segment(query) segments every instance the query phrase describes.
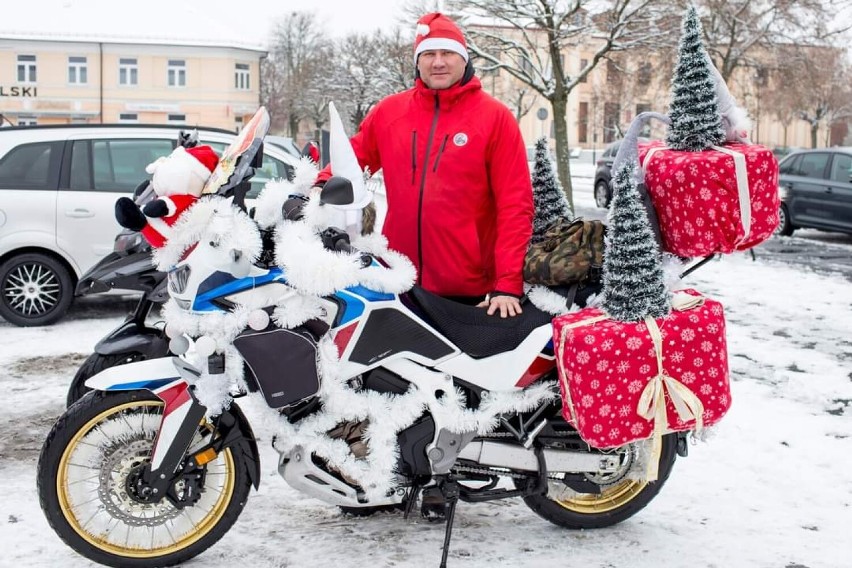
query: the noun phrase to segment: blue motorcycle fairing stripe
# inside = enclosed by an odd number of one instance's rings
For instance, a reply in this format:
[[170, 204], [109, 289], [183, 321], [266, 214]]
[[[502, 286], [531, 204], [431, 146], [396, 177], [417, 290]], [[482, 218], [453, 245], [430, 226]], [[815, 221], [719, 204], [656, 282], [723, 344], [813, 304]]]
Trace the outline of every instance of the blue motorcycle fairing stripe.
[[342, 290], [335, 293], [334, 296], [341, 300], [344, 306], [344, 311], [338, 324], [338, 327], [342, 326], [356, 319], [362, 315], [364, 311], [364, 303], [361, 298]]
[[193, 311], [221, 311], [221, 309], [211, 303], [212, 300], [260, 286], [276, 280], [283, 279], [283, 271], [276, 267], [269, 270], [267, 274], [255, 277], [247, 277], [239, 279], [235, 279], [196, 296], [193, 302]]
[[112, 385], [104, 390], [116, 391], [125, 390], [147, 390], [154, 391], [174, 381], [181, 379], [180, 375], [168, 378], [147, 380]]
[[376, 301], [389, 301], [393, 300], [395, 296], [392, 294], [378, 292], [359, 285], [347, 288], [346, 291], [360, 296], [371, 302]]

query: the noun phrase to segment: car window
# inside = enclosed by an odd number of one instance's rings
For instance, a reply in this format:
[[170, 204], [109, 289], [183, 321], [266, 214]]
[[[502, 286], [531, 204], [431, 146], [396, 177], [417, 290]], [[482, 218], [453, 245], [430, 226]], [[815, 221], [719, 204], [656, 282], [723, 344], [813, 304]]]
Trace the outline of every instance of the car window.
[[13, 189], [46, 189], [53, 190], [57, 189], [63, 142], [41, 142], [39, 143], [23, 144], [14, 148], [0, 160], [0, 188]]
[[251, 188], [247, 195], [248, 198], [256, 198], [266, 183], [271, 180], [282, 178], [288, 180], [292, 180], [294, 173], [294, 168], [290, 165], [269, 155], [264, 153], [263, 160], [261, 168], [257, 169], [251, 180]]
[[127, 192], [133, 191], [141, 181], [149, 176], [145, 170], [146, 166], [162, 156], [167, 156], [172, 152], [174, 143], [171, 139], [119, 139], [117, 140], [92, 140], [91, 145], [93, 177], [93, 188], [98, 191]]
[[779, 174], [794, 174], [798, 169], [798, 164], [802, 156], [798, 154], [786, 158], [780, 163], [779, 168]]
[[830, 179], [834, 181], [848, 183], [852, 183], [852, 155], [836, 153], [833, 157], [831, 169]]
[[825, 171], [830, 155], [827, 153], [808, 153], [802, 155], [797, 167], [795, 174], [800, 176], [821, 179], [825, 177]]

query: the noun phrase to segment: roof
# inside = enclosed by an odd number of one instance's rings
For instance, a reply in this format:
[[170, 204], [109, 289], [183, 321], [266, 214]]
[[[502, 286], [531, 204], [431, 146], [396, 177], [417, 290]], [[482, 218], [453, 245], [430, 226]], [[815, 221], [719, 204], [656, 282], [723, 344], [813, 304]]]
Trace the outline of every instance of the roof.
[[148, 0], [143, 3], [130, 4], [116, 0], [26, 0], [5, 3], [0, 21], [0, 39], [43, 41], [182, 46], [198, 46], [232, 48], [266, 52], [266, 24], [252, 23], [246, 17], [247, 25], [233, 25], [234, 15], [220, 10], [211, 10], [208, 4], [163, 0]]

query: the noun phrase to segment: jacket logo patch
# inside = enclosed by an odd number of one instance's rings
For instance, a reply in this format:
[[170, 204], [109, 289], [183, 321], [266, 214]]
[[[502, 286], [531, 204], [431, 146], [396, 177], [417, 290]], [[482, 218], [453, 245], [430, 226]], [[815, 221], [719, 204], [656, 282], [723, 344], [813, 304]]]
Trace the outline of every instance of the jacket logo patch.
[[455, 145], [460, 147], [465, 145], [468, 141], [468, 137], [464, 132], [455, 134], [453, 138], [453, 142]]

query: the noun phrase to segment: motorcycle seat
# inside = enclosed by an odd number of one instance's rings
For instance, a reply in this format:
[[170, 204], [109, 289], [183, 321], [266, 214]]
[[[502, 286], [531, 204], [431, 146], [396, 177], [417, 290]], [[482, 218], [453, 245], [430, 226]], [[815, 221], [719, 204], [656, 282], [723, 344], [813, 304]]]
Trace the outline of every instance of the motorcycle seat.
[[533, 330], [552, 321], [552, 315], [537, 308], [528, 300], [522, 303], [522, 313], [514, 317], [502, 318], [498, 315], [488, 316], [486, 309], [462, 304], [427, 291], [419, 286], [414, 286], [409, 293], [409, 297], [422, 311], [428, 322], [466, 354], [473, 358], [482, 358], [513, 350], [519, 346]]

